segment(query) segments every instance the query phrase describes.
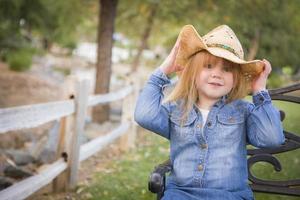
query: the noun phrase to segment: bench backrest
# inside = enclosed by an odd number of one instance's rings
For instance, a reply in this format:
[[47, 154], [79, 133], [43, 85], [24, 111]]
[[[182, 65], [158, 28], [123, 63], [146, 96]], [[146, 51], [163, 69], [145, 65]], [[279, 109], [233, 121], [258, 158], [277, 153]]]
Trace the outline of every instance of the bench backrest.
[[[248, 149], [247, 154], [249, 155], [248, 162], [248, 169], [249, 181], [251, 182], [250, 186], [254, 192], [258, 192], [278, 194], [297, 196], [300, 196], [300, 176], [299, 179], [277, 181], [265, 180], [256, 177], [252, 174], [250, 169], [255, 163], [260, 162], [267, 162], [273, 165], [276, 171], [281, 171], [282, 167], [280, 161], [273, 155], [275, 154], [284, 153], [282, 152], [292, 151], [300, 148], [300, 136], [295, 133], [289, 132], [284, 130], [286, 140], [284, 144], [278, 148], [266, 149]], [[300, 97], [298, 93], [296, 96], [289, 94], [292, 92], [300, 92], [300, 83], [286, 87], [272, 90], [269, 90], [272, 100], [277, 100], [295, 103], [300, 105]], [[286, 114], [281, 110], [281, 120], [283, 121]], [[288, 171], [290, 169], [284, 169]]]

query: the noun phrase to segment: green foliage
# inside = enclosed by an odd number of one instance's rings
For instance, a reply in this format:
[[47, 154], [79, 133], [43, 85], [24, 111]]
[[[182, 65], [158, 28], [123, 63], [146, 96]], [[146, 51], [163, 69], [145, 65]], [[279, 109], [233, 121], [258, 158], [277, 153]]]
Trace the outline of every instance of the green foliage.
[[[215, 27], [222, 24], [228, 24], [235, 31], [243, 46], [246, 58], [248, 57], [250, 50], [254, 46], [253, 42], [257, 36], [258, 46], [255, 57], [259, 59], [266, 58], [272, 63], [272, 67], [277, 69], [287, 65], [291, 67], [293, 74], [300, 64], [300, 59], [299, 55], [300, 49], [300, 25], [300, 3], [296, 0], [238, 0], [227, 0], [179, 1], [166, 0], [158, 2], [159, 6], [149, 41], [148, 48], [152, 46], [159, 45], [166, 47], [170, 49], [174, 44], [181, 27], [186, 24], [193, 24], [202, 36]], [[134, 41], [132, 45], [137, 46], [143, 30], [146, 25], [146, 19], [153, 2], [148, 0], [142, 1], [128, 0], [130, 1], [120, 1], [118, 11], [116, 26], [117, 31], [123, 33]], [[128, 23], [125, 22], [129, 22], [132, 27], [138, 27], [133, 29], [128, 28]]]
[[278, 88], [284, 85], [282, 84], [285, 84], [283, 78], [283, 77], [278, 74], [274, 73], [272, 73], [269, 77], [267, 81], [268, 88]]
[[238, 1], [232, 0], [220, 0], [218, 1], [214, 1], [214, 6], [212, 7], [215, 12], [211, 12], [213, 16], [214, 20], [212, 24], [212, 28], [219, 24], [228, 24], [235, 32], [240, 39], [245, 51], [246, 59], [249, 54], [250, 50], [254, 45], [253, 41], [257, 38], [258, 45], [258, 50], [255, 57], [259, 59], [265, 58], [271, 61], [273, 67], [278, 69], [284, 66], [288, 65], [295, 69], [299, 66], [300, 60], [298, 53], [300, 50], [300, 37], [299, 39], [300, 31], [299, 25], [300, 17], [300, 12], [299, 14], [300, 5], [299, 1], [289, 0], [251, 0], [253, 1], [243, 0]]
[[282, 68], [283, 73], [289, 76], [291, 76], [293, 74], [293, 70], [290, 66], [286, 66]]
[[0, 57], [8, 51], [19, 49], [24, 47], [37, 41], [45, 41], [49, 44], [56, 42], [65, 47], [71, 48], [71, 49], [75, 47], [78, 36], [77, 28], [85, 18], [83, 14], [86, 13], [87, 5], [86, 7], [87, 1], [75, 0], [56, 1], [48, 0], [1, 0], [0, 3]]
[[7, 59], [10, 69], [16, 71], [24, 71], [28, 70], [31, 66], [32, 62], [33, 50], [27, 49], [22, 49], [15, 51], [11, 52], [7, 55]]
[[65, 76], [67, 76], [71, 74], [71, 70], [69, 68], [59, 67], [53, 67], [53, 68], [54, 71], [58, 71], [59, 72]]
[[77, 47], [77, 43], [75, 38], [68, 38], [70, 39], [65, 39], [62, 41], [61, 42], [62, 47], [66, 48], [70, 50], [70, 52], [76, 48]]

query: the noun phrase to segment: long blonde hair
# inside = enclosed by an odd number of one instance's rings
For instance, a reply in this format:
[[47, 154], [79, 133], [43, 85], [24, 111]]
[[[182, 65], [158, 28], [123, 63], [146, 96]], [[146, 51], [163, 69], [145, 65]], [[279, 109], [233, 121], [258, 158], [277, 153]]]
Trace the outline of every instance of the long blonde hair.
[[[183, 111], [182, 122], [186, 119], [188, 114], [192, 108], [194, 103], [198, 102], [198, 91], [196, 85], [196, 78], [205, 65], [209, 63], [213, 65], [217, 62], [218, 57], [214, 56], [206, 51], [200, 51], [191, 57], [181, 73], [178, 81], [175, 87], [172, 91], [164, 100], [164, 102], [176, 101], [182, 98], [183, 102], [182, 107]], [[227, 94], [226, 104], [234, 100], [243, 98], [247, 95], [248, 87], [246, 80], [243, 76], [240, 65], [229, 61], [224, 59], [224, 64], [232, 67], [233, 78], [234, 82], [232, 90]]]

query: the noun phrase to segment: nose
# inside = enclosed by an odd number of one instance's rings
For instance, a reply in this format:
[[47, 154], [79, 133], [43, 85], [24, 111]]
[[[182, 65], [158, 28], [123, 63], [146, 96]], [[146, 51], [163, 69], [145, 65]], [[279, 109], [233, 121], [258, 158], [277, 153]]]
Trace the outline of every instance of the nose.
[[216, 66], [216, 68], [215, 66], [211, 72], [211, 76], [214, 78], [219, 78], [219, 80], [222, 76], [222, 71], [220, 66]]

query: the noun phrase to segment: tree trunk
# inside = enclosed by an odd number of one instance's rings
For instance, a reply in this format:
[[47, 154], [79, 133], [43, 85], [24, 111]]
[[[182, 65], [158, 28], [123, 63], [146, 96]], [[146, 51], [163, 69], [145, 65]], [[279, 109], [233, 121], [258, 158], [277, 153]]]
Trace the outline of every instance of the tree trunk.
[[144, 49], [146, 48], [146, 45], [152, 29], [154, 20], [156, 13], [156, 12], [158, 8], [158, 3], [152, 4], [150, 12], [148, 16], [146, 26], [144, 30], [144, 33], [142, 34], [140, 46], [139, 46], [137, 54], [134, 60], [132, 65], [131, 72], [135, 72], [136, 71], [140, 61], [140, 58]]
[[260, 31], [261, 30], [257, 29], [255, 31], [255, 37], [252, 39], [250, 49], [249, 48], [249, 53], [247, 57], [247, 60], [253, 60], [256, 56], [258, 50], [259, 44], [260, 35]]
[[[112, 55], [113, 36], [114, 28], [114, 22], [116, 14], [116, 11], [118, 0], [99, 0], [100, 8], [99, 16], [98, 33], [98, 42], [97, 63], [96, 82], [95, 93], [98, 94], [108, 93], [109, 91], [111, 73]], [[93, 121], [99, 123], [109, 120], [109, 106], [107, 103], [106, 105], [94, 107], [93, 112]]]

